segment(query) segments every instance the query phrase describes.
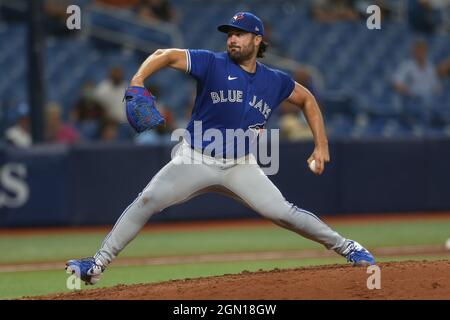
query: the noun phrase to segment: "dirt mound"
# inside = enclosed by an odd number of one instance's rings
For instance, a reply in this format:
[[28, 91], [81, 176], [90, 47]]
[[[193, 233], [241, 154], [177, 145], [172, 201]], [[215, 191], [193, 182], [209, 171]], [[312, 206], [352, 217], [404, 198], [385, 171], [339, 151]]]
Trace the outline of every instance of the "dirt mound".
[[350, 266], [334, 265], [327, 266], [252, 272], [245, 271], [236, 275], [227, 275], [192, 279], [176, 280], [153, 284], [123, 285], [63, 294], [35, 297], [33, 299], [158, 299], [165, 300], [190, 299], [221, 299], [225, 300], [264, 299], [450, 299], [450, 261], [415, 261], [384, 263], [379, 264], [381, 272], [381, 289], [368, 290], [367, 285], [368, 274], [366, 268], [354, 268]]

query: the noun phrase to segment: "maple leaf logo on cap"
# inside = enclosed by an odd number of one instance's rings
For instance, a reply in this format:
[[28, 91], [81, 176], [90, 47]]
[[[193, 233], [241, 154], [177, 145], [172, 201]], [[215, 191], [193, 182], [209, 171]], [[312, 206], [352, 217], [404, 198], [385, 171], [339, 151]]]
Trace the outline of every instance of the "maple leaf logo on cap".
[[236, 14], [233, 18], [234, 21], [240, 20], [244, 18], [244, 14], [240, 13]]

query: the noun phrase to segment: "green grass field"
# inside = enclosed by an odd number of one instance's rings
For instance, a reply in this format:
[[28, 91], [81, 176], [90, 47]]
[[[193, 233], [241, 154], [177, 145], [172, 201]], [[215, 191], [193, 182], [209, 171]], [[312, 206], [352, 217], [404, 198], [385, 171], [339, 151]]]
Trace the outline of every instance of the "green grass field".
[[[313, 249], [321, 249], [320, 245], [300, 237], [293, 233], [274, 226], [262, 226], [260, 227], [243, 227], [239, 229], [216, 228], [209, 231], [168, 231], [142, 232], [123, 252], [120, 258], [173, 256], [218, 253]], [[346, 263], [343, 258], [337, 256], [333, 258], [274, 260], [223, 262], [188, 263], [163, 265], [129, 266], [110, 266], [97, 287], [111, 286], [121, 284], [156, 282], [172, 279], [180, 279], [240, 272], [244, 270], [255, 271], [260, 269], [287, 268], [335, 263]], [[60, 261], [62, 268], [66, 259], [93, 255], [106, 234], [85, 233], [65, 235], [0, 235], [0, 264], [27, 263], [31, 262]], [[443, 245], [446, 239], [450, 237], [450, 218], [440, 220], [419, 220], [408, 222], [363, 223], [347, 225], [332, 225], [334, 229], [346, 237], [356, 239], [368, 248], [391, 246], [416, 245]], [[67, 274], [62, 270], [40, 271], [0, 272], [0, 298], [5, 299], [69, 291], [66, 287]], [[448, 258], [448, 254], [439, 256], [377, 257], [379, 262], [418, 259], [441, 259]]]

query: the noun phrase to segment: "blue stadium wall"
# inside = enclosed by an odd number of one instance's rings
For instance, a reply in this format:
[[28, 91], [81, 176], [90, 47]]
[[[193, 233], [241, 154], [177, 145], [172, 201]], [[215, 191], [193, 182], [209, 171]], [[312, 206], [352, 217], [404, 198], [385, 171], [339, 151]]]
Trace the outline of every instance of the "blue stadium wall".
[[[98, 145], [94, 146], [59, 147], [52, 146], [34, 148], [29, 150], [9, 149], [0, 150], [0, 227], [35, 226], [97, 225], [113, 224], [127, 206], [148, 183], [152, 176], [170, 160], [171, 147], [147, 147], [127, 145]], [[329, 146], [332, 160], [323, 176], [317, 177], [310, 172], [305, 163], [313, 148], [312, 143], [286, 143], [281, 145], [279, 173], [270, 178], [279, 188], [288, 201], [321, 215], [358, 214], [388, 212], [437, 211], [450, 210], [450, 139], [432, 140], [409, 140], [381, 141], [332, 141]], [[152, 217], [150, 221], [167, 221], [244, 218], [259, 217], [256, 213], [236, 202], [221, 195], [209, 194], [200, 196], [185, 203], [171, 207]]]

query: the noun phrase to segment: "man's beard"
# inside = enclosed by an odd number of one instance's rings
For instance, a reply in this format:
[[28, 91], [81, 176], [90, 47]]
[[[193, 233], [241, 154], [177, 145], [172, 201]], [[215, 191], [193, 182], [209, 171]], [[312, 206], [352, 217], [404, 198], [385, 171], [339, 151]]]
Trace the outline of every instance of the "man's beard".
[[239, 64], [240, 63], [250, 59], [254, 55], [255, 49], [251, 50], [250, 49], [246, 51], [242, 50], [242, 46], [240, 51], [231, 51], [232, 48], [229, 48], [227, 51], [230, 58], [235, 62]]

